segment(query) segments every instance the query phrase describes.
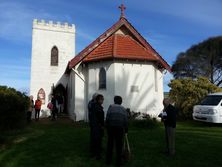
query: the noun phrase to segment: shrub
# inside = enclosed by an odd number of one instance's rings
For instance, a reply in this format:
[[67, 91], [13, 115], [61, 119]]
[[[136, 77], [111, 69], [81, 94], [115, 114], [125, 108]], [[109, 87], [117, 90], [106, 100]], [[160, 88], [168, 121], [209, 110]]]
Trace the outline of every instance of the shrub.
[[23, 127], [26, 123], [26, 113], [28, 109], [29, 105], [29, 98], [30, 97], [26, 96], [26, 93], [22, 93], [19, 91], [17, 91], [13, 88], [7, 88], [7, 86], [0, 86], [0, 132], [1, 132], [18, 129]]
[[126, 109], [128, 122], [129, 124], [133, 122], [135, 119], [133, 115], [133, 112], [130, 111], [130, 108], [128, 108]]
[[142, 116], [143, 114], [143, 119], [141, 120], [135, 118], [140, 115], [142, 114], [139, 111], [138, 113], [133, 111], [131, 113], [130, 108], [128, 108], [126, 110], [127, 112], [127, 116], [129, 124], [131, 124], [136, 127], [139, 128], [145, 129], [149, 129], [149, 130], [154, 128], [158, 126], [158, 124], [156, 118], [149, 117], [151, 116], [148, 114], [144, 114], [143, 112]]
[[132, 126], [136, 126], [134, 127], [145, 129], [150, 130], [156, 127], [158, 127], [158, 125], [157, 121], [154, 120], [156, 119], [145, 119], [143, 120], [134, 120], [132, 124], [134, 125]]
[[179, 112], [181, 115], [181, 113], [187, 117], [191, 117], [192, 115], [194, 105], [201, 100], [208, 94], [210, 93], [221, 92], [222, 90], [221, 88], [211, 83], [209, 83], [209, 79], [205, 77], [198, 76], [197, 79], [198, 80], [194, 80], [189, 78], [176, 79], [172, 79], [171, 81], [172, 82], [167, 85], [171, 88], [170, 93], [170, 101], [172, 102]]

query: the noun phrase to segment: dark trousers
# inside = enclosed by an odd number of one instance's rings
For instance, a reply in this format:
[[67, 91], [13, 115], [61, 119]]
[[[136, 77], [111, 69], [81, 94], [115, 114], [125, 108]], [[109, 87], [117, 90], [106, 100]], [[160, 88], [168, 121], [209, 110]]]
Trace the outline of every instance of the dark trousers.
[[117, 127], [108, 127], [107, 131], [108, 133], [108, 139], [107, 148], [106, 163], [109, 164], [111, 163], [112, 159], [114, 143], [115, 141], [116, 153], [116, 165], [121, 164], [122, 152], [122, 147], [123, 143], [122, 145], [123, 133], [123, 128]]
[[55, 120], [55, 113], [56, 109], [53, 108], [52, 111], [52, 120]]
[[171, 153], [171, 155], [175, 154], [175, 147], [174, 149], [175, 145], [175, 128], [169, 126], [165, 126], [165, 131], [166, 139], [167, 147], [170, 155]]
[[100, 138], [94, 138], [93, 141], [93, 155], [95, 155], [97, 159], [98, 158], [101, 157], [102, 141], [102, 137]]
[[35, 119], [38, 119], [39, 121], [39, 117], [40, 109], [35, 109]]
[[92, 152], [93, 148], [93, 142], [92, 131], [92, 127], [91, 123], [89, 123], [90, 129], [90, 152]]

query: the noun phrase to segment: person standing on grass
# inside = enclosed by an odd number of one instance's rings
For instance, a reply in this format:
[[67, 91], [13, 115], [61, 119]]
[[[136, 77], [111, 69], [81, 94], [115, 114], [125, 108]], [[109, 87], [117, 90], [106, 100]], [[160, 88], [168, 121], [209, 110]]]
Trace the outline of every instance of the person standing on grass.
[[56, 99], [55, 99], [53, 94], [51, 94], [51, 98], [52, 108], [52, 120], [50, 121], [55, 121], [55, 117], [56, 107]]
[[63, 111], [63, 99], [61, 94], [58, 94], [58, 113], [62, 113]]
[[161, 117], [163, 118], [165, 127], [165, 131], [167, 147], [168, 148], [167, 155], [169, 156], [173, 156], [175, 153], [175, 136], [176, 120], [176, 111], [175, 107], [170, 104], [170, 100], [168, 98], [164, 98], [163, 103], [164, 106], [164, 110], [162, 111], [166, 112], [166, 115], [163, 115], [162, 113]]
[[122, 97], [120, 96], [115, 96], [114, 99], [114, 104], [110, 105], [108, 109], [106, 117], [106, 121], [108, 137], [107, 147], [106, 164], [109, 165], [111, 164], [112, 157], [113, 153], [113, 149], [114, 143], [115, 141], [116, 153], [116, 164], [117, 166], [121, 166], [122, 165], [121, 158], [122, 160], [121, 154], [122, 156], [122, 142], [124, 131], [125, 129], [125, 135], [127, 135], [128, 131], [128, 125], [126, 109], [122, 106], [121, 107], [122, 101]]
[[42, 100], [41, 102], [40, 98], [39, 96], [35, 102], [35, 120], [37, 121], [38, 120], [39, 122], [39, 115], [42, 103]]
[[92, 138], [92, 124], [91, 126], [92, 113], [93, 107], [96, 102], [96, 97], [98, 94], [99, 93], [94, 93], [91, 100], [89, 101], [88, 106], [88, 117], [90, 129], [90, 152], [92, 152], [93, 141]]
[[104, 113], [102, 105], [104, 100], [104, 99], [103, 95], [99, 94], [96, 97], [96, 102], [93, 107], [92, 114], [91, 124], [92, 132], [93, 144], [92, 157], [95, 157], [96, 155], [96, 159], [99, 160], [103, 158], [101, 155], [102, 143], [102, 138], [104, 134], [103, 132], [104, 130]]
[[31, 122], [31, 117], [34, 105], [33, 97], [31, 94], [30, 99], [30, 103], [29, 108], [27, 112], [27, 121], [28, 123]]

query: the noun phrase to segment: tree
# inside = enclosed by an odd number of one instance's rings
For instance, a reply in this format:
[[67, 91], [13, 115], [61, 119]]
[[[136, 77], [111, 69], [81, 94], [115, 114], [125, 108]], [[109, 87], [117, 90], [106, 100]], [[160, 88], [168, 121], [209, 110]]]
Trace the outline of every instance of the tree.
[[170, 93], [170, 99], [172, 104], [173, 102], [178, 111], [187, 117], [191, 117], [193, 112], [193, 109], [194, 105], [204, 98], [207, 94], [212, 93], [218, 92], [222, 92], [222, 89], [219, 87], [211, 83], [209, 83], [209, 79], [205, 77], [198, 76], [197, 79], [198, 80], [189, 79], [191, 78], [176, 79], [172, 79], [170, 84], [169, 82], [168, 86], [171, 88]]
[[0, 133], [6, 131], [18, 129], [24, 127], [24, 126], [26, 123], [26, 113], [29, 107], [30, 103], [29, 97], [25, 94], [27, 93], [22, 93], [19, 91], [17, 91], [13, 88], [7, 88], [7, 86], [1, 86], [0, 84]]
[[193, 79], [197, 78], [197, 76], [207, 77], [210, 81], [210, 83], [212, 83], [218, 86], [222, 83], [222, 36], [217, 36], [219, 37], [212, 37], [196, 45], [191, 46], [186, 52], [182, 52], [178, 54], [175, 62], [173, 62], [172, 68], [171, 70], [173, 75], [175, 79], [185, 78], [189, 78]]

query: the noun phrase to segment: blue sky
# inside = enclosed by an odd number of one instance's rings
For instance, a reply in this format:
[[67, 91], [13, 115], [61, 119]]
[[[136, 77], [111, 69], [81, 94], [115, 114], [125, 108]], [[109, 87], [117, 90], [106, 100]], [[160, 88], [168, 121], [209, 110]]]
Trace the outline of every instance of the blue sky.
[[[54, 25], [58, 20], [62, 25], [66, 22], [70, 25], [75, 23], [76, 29], [76, 55], [87, 46], [119, 20], [122, 11], [118, 8], [122, 3], [126, 8], [124, 12], [126, 18], [158, 53], [171, 65], [176, 60], [176, 56], [181, 52], [185, 52], [191, 45], [196, 44], [211, 37], [222, 35], [222, 0], [136, 0], [55, 0], [0, 0], [0, 85], [5, 85], [9, 87], [13, 87], [17, 90], [25, 92], [29, 95], [30, 83], [31, 60], [32, 32], [33, 20], [38, 18], [38, 22], [45, 20], [46, 22], [53, 21]], [[173, 77], [169, 72], [164, 77], [164, 91], [170, 91], [167, 85]]]

